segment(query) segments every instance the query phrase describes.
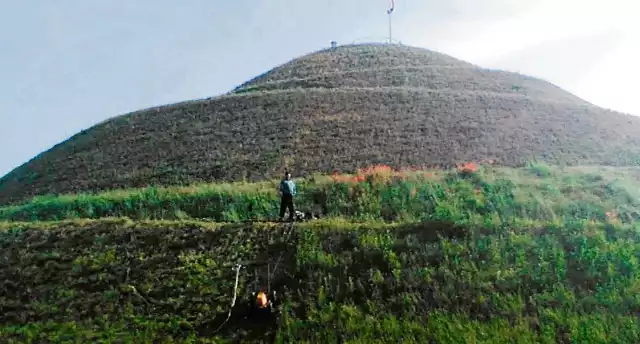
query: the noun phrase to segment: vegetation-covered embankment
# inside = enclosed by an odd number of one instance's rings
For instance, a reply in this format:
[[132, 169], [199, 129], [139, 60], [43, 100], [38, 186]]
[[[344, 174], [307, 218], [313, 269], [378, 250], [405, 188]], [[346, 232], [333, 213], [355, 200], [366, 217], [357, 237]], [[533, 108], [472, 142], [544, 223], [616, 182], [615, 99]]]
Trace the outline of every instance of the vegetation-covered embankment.
[[[396, 172], [380, 167], [350, 176], [319, 177], [300, 182], [299, 208], [324, 208], [325, 219], [291, 224], [246, 221], [271, 219], [277, 210], [277, 197], [272, 183], [206, 185], [188, 188], [156, 188], [116, 191], [95, 195], [74, 195], [34, 199], [19, 206], [0, 208], [0, 272], [0, 339], [4, 342], [234, 342], [239, 341], [332, 343], [421, 342], [432, 340], [439, 343], [525, 343], [640, 343], [640, 324], [635, 315], [640, 309], [640, 235], [638, 229], [637, 169], [576, 168], [561, 169], [533, 163], [525, 169], [462, 166], [458, 171]], [[280, 314], [270, 321], [256, 322], [244, 318], [248, 293], [267, 286], [281, 294]], [[225, 322], [235, 290], [238, 299], [229, 319]], [[234, 265], [241, 264], [236, 290]], [[198, 217], [230, 222], [201, 221]]]
[[[630, 343], [640, 341], [639, 323], [634, 314], [640, 309], [638, 252], [640, 243], [636, 229], [628, 225], [579, 221], [564, 225], [526, 226], [460, 227], [448, 222], [429, 222], [413, 224], [352, 223], [335, 220], [289, 225], [259, 224], [216, 224], [188, 221], [131, 221], [126, 219], [72, 220], [55, 223], [3, 223], [0, 237], [2, 296], [0, 303], [0, 337], [6, 342], [76, 341], [89, 342], [104, 340], [220, 342], [238, 339], [297, 342], [421, 342], [429, 338], [441, 343], [463, 342], [510, 343], [516, 337], [519, 343], [548, 342]], [[268, 284], [283, 296], [282, 314], [271, 323], [254, 323], [244, 318], [243, 301], [250, 291]], [[226, 317], [234, 290], [234, 265], [239, 263], [246, 267], [239, 275], [237, 307], [219, 332], [214, 333]]]

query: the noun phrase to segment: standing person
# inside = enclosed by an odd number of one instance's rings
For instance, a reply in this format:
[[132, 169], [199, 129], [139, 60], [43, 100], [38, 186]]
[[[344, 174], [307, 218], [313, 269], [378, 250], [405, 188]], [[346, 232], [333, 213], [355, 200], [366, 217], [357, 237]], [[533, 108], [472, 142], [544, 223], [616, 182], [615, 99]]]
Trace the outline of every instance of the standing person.
[[296, 186], [294, 182], [291, 178], [291, 172], [285, 172], [285, 177], [280, 183], [278, 190], [281, 197], [280, 212], [280, 220], [283, 221], [286, 209], [287, 207], [289, 211], [289, 220], [293, 220], [295, 214], [294, 209], [293, 198], [296, 194]]

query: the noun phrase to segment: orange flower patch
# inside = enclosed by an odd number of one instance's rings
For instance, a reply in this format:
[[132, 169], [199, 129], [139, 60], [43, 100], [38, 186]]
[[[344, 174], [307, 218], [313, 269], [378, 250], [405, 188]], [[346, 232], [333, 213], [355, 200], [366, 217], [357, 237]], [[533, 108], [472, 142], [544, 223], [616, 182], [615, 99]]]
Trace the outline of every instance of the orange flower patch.
[[356, 175], [353, 179], [355, 183], [359, 183], [364, 181], [366, 180], [366, 176], [361, 174], [357, 174], [359, 175]]
[[374, 182], [389, 182], [393, 178], [402, 178], [406, 177], [406, 173], [403, 171], [396, 171], [388, 165], [375, 165], [368, 167], [358, 169], [355, 175], [351, 176], [347, 175], [342, 175], [338, 173], [334, 173], [332, 176], [333, 181], [339, 183], [357, 184], [365, 181]]
[[376, 165], [365, 168], [359, 169], [357, 174], [360, 175], [367, 175], [386, 174], [393, 174], [394, 170], [390, 167], [386, 165]]
[[478, 168], [478, 165], [473, 162], [469, 162], [461, 164], [460, 164], [456, 166], [457, 171], [461, 173], [472, 173], [477, 172]]

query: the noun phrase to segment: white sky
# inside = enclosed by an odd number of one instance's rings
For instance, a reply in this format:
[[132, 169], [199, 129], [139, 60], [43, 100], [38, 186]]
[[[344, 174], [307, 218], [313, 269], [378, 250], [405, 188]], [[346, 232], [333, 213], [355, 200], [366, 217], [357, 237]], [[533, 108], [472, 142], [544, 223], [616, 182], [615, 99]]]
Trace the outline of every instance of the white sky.
[[[327, 46], [332, 39], [341, 44], [384, 38], [387, 34], [387, 0], [217, 0], [58, 0], [7, 0], [0, 7], [0, 176], [77, 132], [113, 116], [156, 105], [213, 96], [227, 91], [256, 75], [296, 57]], [[543, 78], [599, 106], [640, 115], [640, 98], [636, 81], [640, 79], [640, 1], [626, 0], [597, 1], [593, 0], [396, 0], [396, 10], [393, 15], [393, 37], [407, 44], [436, 50], [485, 67], [504, 69]]]

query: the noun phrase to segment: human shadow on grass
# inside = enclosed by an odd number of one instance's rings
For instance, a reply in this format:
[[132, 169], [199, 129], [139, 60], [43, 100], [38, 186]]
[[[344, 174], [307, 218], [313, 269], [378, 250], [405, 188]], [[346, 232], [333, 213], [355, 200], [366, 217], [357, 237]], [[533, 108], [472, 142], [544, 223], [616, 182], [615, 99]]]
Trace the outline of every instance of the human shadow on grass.
[[[242, 293], [236, 295], [236, 301], [230, 313], [228, 308], [217, 314], [209, 320], [201, 323], [196, 327], [196, 331], [200, 337], [210, 337], [219, 336], [237, 341], [262, 342], [273, 342], [277, 333], [281, 307], [281, 301], [288, 297], [288, 291], [290, 287], [297, 288], [297, 281], [293, 278], [291, 262], [295, 260], [295, 235], [291, 226], [285, 226], [275, 233], [278, 239], [263, 247], [253, 260], [240, 262], [243, 267], [240, 273], [249, 275], [245, 280], [250, 282], [238, 288]], [[273, 311], [257, 311], [253, 306], [256, 300], [252, 292], [264, 291], [269, 293], [274, 290], [277, 297], [273, 306]], [[262, 240], [267, 243], [269, 232], [263, 232]], [[229, 302], [234, 295], [229, 294]]]
[[266, 309], [262, 310], [254, 307], [255, 303], [255, 296], [248, 292], [242, 295], [237, 296], [236, 303], [229, 314], [229, 309], [217, 314], [209, 320], [202, 322], [194, 328], [200, 337], [209, 337], [220, 336], [224, 338], [245, 342], [274, 342], [280, 323], [282, 313], [282, 305], [284, 300], [291, 297], [288, 290], [298, 290], [296, 282], [287, 273], [281, 273], [278, 279], [274, 280], [271, 286], [273, 291], [277, 293], [277, 298], [272, 305], [272, 309]]
[[200, 324], [195, 328], [200, 337], [210, 337], [219, 336], [236, 341], [267, 342], [272, 342], [278, 329], [278, 315], [274, 313], [267, 316], [257, 316], [250, 314], [248, 297], [243, 297], [234, 307], [231, 311], [231, 315], [227, 321], [228, 311], [219, 313], [213, 318]]

